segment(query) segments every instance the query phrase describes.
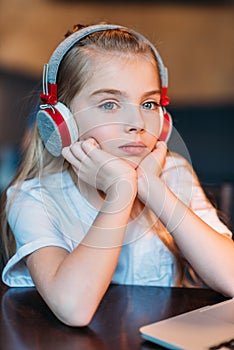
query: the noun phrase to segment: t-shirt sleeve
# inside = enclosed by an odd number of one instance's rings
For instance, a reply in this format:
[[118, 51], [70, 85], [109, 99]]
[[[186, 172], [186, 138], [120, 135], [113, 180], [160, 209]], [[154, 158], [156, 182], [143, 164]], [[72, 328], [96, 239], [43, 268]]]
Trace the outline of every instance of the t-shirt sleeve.
[[[16, 244], [16, 252], [8, 262], [3, 271], [2, 278], [4, 283], [10, 286], [33, 286], [34, 284], [24, 260], [25, 257], [35, 251], [43, 247], [54, 246], [63, 248], [69, 251], [72, 251], [72, 245], [69, 239], [59, 227], [58, 221], [56, 222], [54, 218], [59, 216], [56, 207], [56, 203], [52, 203], [45, 205], [45, 200], [41, 196], [40, 190], [33, 190], [29, 192], [24, 190], [20, 190], [10, 206], [8, 217], [8, 221], [15, 238]], [[13, 194], [14, 190], [12, 188], [8, 193], [8, 197]]]
[[162, 177], [168, 186], [175, 195], [183, 202], [198, 216], [205, 222], [219, 233], [226, 234], [232, 238], [232, 233], [224, 223], [220, 219], [218, 213], [216, 209], [207, 198], [205, 193], [193, 168], [186, 159], [176, 154], [172, 154], [167, 160], [165, 168], [163, 172]]

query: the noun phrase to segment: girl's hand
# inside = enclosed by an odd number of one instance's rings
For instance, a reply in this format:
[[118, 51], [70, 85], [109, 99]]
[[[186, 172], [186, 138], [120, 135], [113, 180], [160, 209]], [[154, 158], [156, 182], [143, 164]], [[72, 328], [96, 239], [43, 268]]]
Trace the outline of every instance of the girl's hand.
[[63, 156], [72, 166], [79, 179], [97, 189], [107, 193], [107, 191], [112, 185], [122, 182], [120, 181], [128, 182], [136, 192], [136, 184], [137, 178], [136, 171], [126, 162], [100, 149], [100, 147], [96, 141], [92, 138], [82, 141], [80, 141], [75, 143], [69, 147], [64, 148], [62, 152]]
[[155, 178], [160, 176], [163, 167], [165, 163], [167, 152], [167, 146], [165, 142], [160, 141], [156, 143], [156, 148], [143, 159], [139, 165], [137, 169], [138, 189], [138, 196], [142, 201], [146, 203], [150, 190], [150, 181], [155, 179]]

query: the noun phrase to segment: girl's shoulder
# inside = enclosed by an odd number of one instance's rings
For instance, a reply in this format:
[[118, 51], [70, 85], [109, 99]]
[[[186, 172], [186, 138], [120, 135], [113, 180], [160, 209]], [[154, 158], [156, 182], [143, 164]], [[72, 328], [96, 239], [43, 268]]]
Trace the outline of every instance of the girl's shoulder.
[[179, 154], [175, 152], [168, 152], [168, 155], [167, 153], [165, 164], [163, 168], [163, 172], [170, 171], [168, 170], [173, 170], [176, 168], [183, 168], [190, 171], [191, 172], [193, 172], [193, 168], [192, 165], [191, 160], [187, 154], [186, 157]]
[[64, 171], [60, 173], [50, 174], [43, 176], [35, 177], [31, 179], [26, 180], [21, 183], [16, 183], [8, 188], [6, 194], [7, 192], [7, 198], [10, 198], [13, 194], [19, 196], [24, 195], [28, 195], [28, 196], [32, 195], [36, 196], [37, 192], [39, 195], [42, 191], [49, 190], [65, 189], [65, 188], [74, 187], [74, 184], [68, 171]]

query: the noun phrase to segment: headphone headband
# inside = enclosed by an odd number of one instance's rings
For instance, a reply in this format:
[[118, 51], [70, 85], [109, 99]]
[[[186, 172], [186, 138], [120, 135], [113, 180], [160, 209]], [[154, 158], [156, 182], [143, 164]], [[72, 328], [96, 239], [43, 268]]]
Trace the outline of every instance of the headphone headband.
[[58, 46], [52, 54], [48, 64], [44, 64], [43, 79], [43, 92], [41, 95], [41, 99], [45, 102], [53, 105], [58, 102], [57, 95], [57, 75], [60, 64], [63, 58], [69, 50], [74, 44], [78, 42], [85, 37], [95, 32], [116, 29], [120, 29], [125, 30], [133, 34], [144, 41], [149, 45], [153, 52], [157, 61], [159, 69], [160, 76], [162, 87], [162, 96], [161, 103], [164, 107], [170, 102], [167, 96], [168, 78], [167, 68], [164, 65], [161, 57], [156, 49], [152, 43], [141, 34], [125, 27], [119, 25], [109, 24], [98, 24], [83, 28], [72, 34], [59, 44]]
[[53, 53], [51, 57], [49, 62], [48, 81], [51, 84], [56, 84], [56, 80], [59, 67], [60, 64], [63, 58], [73, 45], [75, 44], [87, 36], [93, 33], [106, 30], [123, 28], [123, 27], [116, 25], [92, 25], [94, 26], [89, 26], [79, 30], [68, 36], [65, 40], [60, 43]]

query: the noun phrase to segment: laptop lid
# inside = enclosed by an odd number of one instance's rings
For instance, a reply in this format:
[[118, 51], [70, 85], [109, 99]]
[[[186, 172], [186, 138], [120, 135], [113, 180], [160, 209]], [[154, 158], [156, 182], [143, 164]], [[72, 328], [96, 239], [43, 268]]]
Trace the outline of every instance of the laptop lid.
[[157, 322], [143, 326], [139, 329], [141, 336], [145, 339], [170, 349], [175, 349], [179, 350], [183, 349], [190, 350], [199, 350], [234, 349], [234, 298], [213, 305], [200, 308], [193, 311], [189, 312]]

